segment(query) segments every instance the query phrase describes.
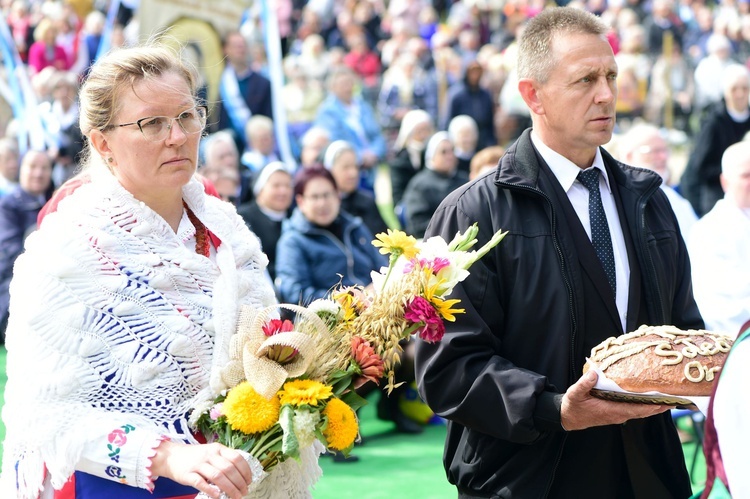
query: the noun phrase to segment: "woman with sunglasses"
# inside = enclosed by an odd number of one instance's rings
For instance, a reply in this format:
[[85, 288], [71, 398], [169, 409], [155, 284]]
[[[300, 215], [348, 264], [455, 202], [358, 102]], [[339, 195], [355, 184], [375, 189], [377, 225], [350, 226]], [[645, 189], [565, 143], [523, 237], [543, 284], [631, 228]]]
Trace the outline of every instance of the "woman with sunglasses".
[[232, 499], [243, 498], [253, 477], [250, 467], [238, 451], [216, 444], [200, 444], [188, 427], [189, 410], [225, 388], [216, 373], [228, 361], [228, 346], [241, 305], [266, 306], [274, 303], [274, 293], [264, 273], [268, 260], [233, 206], [207, 194], [195, 175], [199, 142], [206, 123], [206, 110], [196, 102], [196, 76], [170, 49], [152, 46], [117, 50], [96, 63], [80, 92], [80, 129], [88, 140], [83, 175], [41, 222], [39, 230], [27, 240], [24, 254], [19, 257], [11, 287], [10, 319], [7, 332], [8, 378], [3, 415], [6, 429], [0, 497], [33, 498], [193, 498], [200, 491], [218, 499], [222, 492]]

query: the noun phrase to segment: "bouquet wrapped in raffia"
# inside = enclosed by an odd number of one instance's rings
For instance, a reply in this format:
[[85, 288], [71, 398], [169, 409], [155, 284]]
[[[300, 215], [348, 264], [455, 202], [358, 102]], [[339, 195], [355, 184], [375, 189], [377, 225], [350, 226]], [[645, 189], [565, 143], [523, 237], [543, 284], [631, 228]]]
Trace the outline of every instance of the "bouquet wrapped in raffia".
[[[448, 298], [456, 284], [467, 277], [469, 267], [500, 242], [506, 233], [498, 232], [478, 251], [469, 251], [477, 242], [477, 224], [448, 242], [437, 236], [420, 242], [400, 231], [381, 232], [373, 243], [383, 254], [389, 254], [389, 266], [372, 273], [373, 287], [336, 287], [327, 299], [317, 300], [306, 306], [283, 304], [259, 310], [246, 307], [241, 311], [238, 329], [230, 343], [230, 360], [220, 373], [229, 390], [217, 395], [210, 407], [198, 408], [193, 415], [194, 427], [209, 439], [247, 452], [268, 472], [289, 459], [300, 459], [301, 452], [316, 444], [328, 450], [348, 454], [358, 437], [359, 429], [355, 411], [366, 402], [355, 391], [364, 384], [385, 379], [389, 391], [396, 387], [394, 375], [402, 354], [402, 341], [415, 334], [427, 341], [440, 341], [445, 331], [444, 321], [452, 321], [464, 309], [456, 308], [460, 300]], [[295, 319], [282, 319], [284, 312]]]

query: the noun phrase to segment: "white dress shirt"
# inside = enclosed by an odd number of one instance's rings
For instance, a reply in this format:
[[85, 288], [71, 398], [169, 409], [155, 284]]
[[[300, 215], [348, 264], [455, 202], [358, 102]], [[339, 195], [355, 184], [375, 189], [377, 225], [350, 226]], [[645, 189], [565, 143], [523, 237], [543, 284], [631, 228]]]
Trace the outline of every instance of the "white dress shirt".
[[[601, 199], [608, 223], [612, 242], [616, 273], [616, 295], [615, 300], [623, 331], [626, 332], [630, 271], [628, 257], [622, 228], [611, 188], [600, 150], [598, 148], [591, 168], [598, 168], [600, 172], [600, 187]], [[578, 166], [560, 154], [547, 147], [532, 130], [531, 137], [532, 142], [565, 191], [590, 240], [591, 238], [591, 227], [589, 217], [589, 190], [576, 179], [581, 170]]]

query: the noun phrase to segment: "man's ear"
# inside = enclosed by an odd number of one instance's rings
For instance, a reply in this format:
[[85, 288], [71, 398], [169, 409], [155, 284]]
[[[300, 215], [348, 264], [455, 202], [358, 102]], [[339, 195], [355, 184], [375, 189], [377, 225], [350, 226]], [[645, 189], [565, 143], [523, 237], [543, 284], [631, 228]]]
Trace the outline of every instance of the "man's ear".
[[519, 79], [518, 85], [519, 93], [531, 111], [537, 115], [544, 115], [544, 110], [538, 92], [538, 84], [533, 80], [529, 78]]
[[726, 177], [722, 172], [720, 175], [720, 184], [724, 193], [728, 192], [729, 187], [729, 183], [727, 178]]
[[104, 158], [112, 156], [112, 151], [109, 145], [107, 137], [99, 130], [92, 130], [89, 136], [89, 139], [94, 149], [98, 152], [100, 156]]

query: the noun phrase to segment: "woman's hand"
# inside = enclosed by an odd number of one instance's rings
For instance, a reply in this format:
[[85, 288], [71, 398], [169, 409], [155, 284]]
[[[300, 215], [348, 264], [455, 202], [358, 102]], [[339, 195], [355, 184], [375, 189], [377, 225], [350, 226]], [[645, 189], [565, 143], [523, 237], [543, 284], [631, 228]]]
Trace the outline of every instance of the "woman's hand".
[[156, 448], [156, 454], [152, 459], [151, 471], [153, 477], [164, 476], [184, 485], [191, 486], [215, 499], [219, 499], [223, 491], [232, 499], [241, 499], [246, 495], [248, 487], [252, 481], [252, 472], [248, 464], [240, 453], [217, 443], [193, 445], [164, 441]]

